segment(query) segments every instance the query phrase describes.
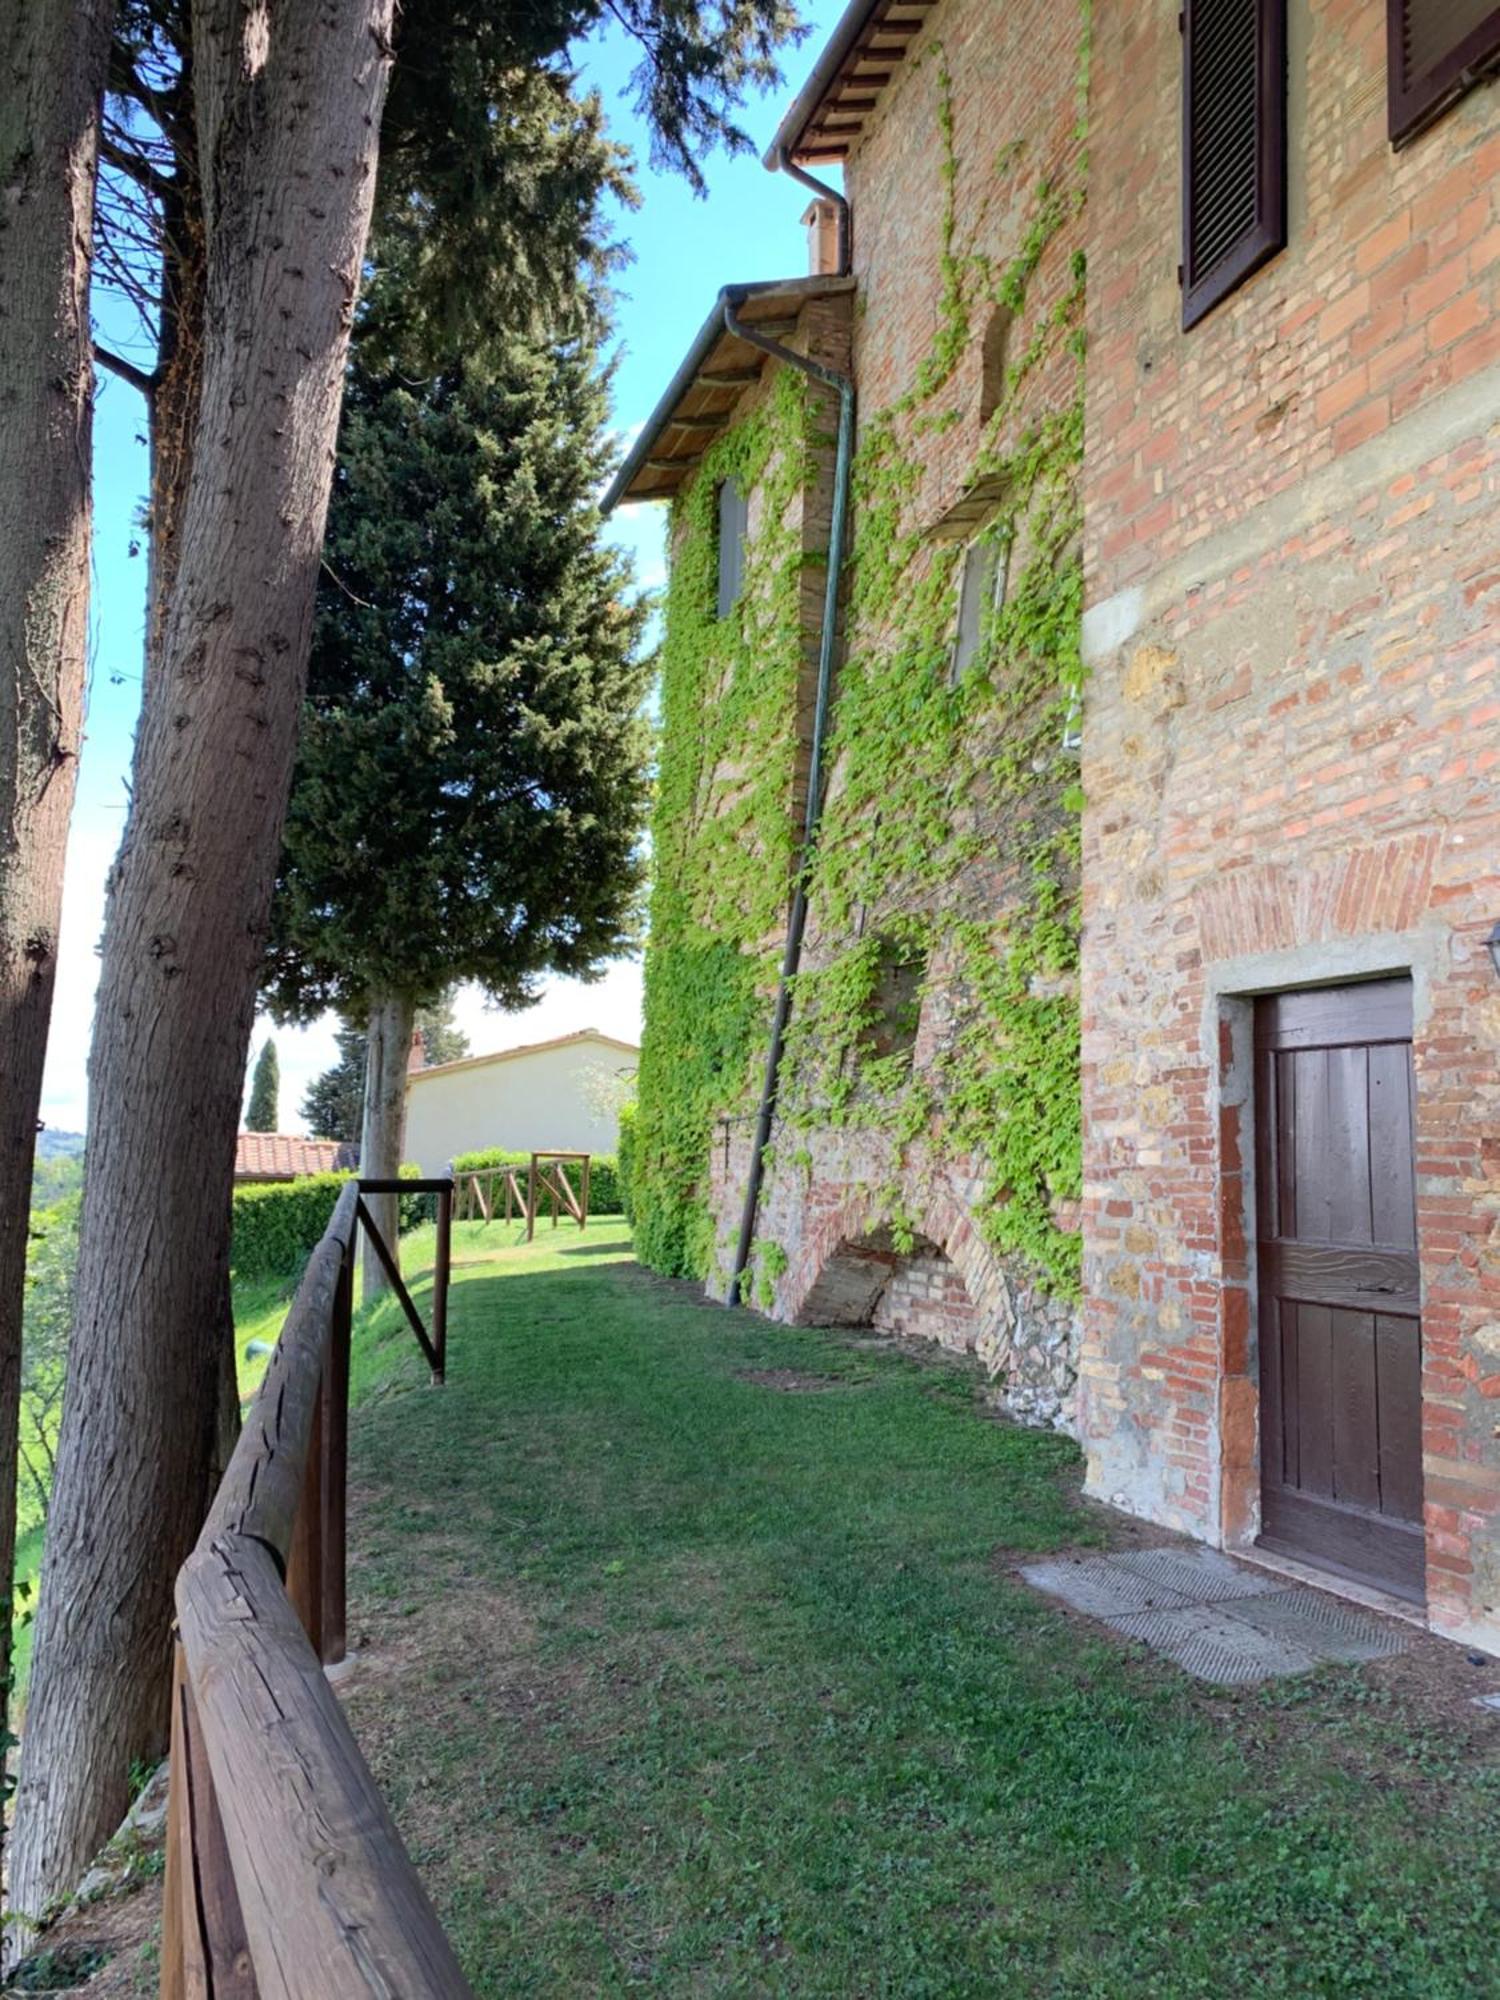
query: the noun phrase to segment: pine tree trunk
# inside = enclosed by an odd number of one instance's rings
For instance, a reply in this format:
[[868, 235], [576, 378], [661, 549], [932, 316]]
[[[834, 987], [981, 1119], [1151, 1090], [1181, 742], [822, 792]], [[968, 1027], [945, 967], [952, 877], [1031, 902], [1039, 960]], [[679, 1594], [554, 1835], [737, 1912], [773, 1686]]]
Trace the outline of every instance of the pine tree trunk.
[[10, 1906], [34, 1915], [65, 1891], [123, 1814], [130, 1766], [162, 1750], [167, 1716], [173, 1579], [203, 1517], [214, 1450], [220, 1348], [211, 1331], [225, 1294], [235, 1133], [301, 704], [348, 335], [369, 219], [393, 0], [280, 0], [274, 9], [245, 8], [238, 0], [196, 0], [193, 22], [194, 91], [208, 258], [200, 415], [160, 647], [138, 736], [131, 812], [111, 882], [90, 1074], [90, 1148], [66, 1396], [44, 1570], [17, 1810]]
[[[404, 1142], [407, 1066], [414, 1025], [416, 1003], [407, 996], [377, 992], [370, 1001], [360, 1164], [363, 1178], [395, 1178], [399, 1170]], [[393, 1256], [399, 1260], [399, 1196], [368, 1196], [367, 1205]], [[367, 1303], [389, 1287], [374, 1248], [366, 1239], [362, 1262], [363, 1298]]]
[[113, 0], [7, 0], [0, 14], [0, 464], [4, 519], [0, 537], [0, 1580], [0, 1737], [3, 1733], [10, 1673], [9, 1581], [14, 1568], [16, 1470], [26, 1244], [38, 1111], [55, 978], [67, 829], [74, 791], [85, 676], [89, 577], [92, 372], [88, 304], [99, 109], [106, 71]]

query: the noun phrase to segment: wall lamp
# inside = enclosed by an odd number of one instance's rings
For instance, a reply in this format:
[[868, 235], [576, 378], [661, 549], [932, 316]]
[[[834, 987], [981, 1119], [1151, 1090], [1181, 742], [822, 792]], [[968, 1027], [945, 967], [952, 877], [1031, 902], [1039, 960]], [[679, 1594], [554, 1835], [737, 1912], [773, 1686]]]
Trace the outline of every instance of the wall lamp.
[[1500, 976], [1500, 920], [1497, 920], [1486, 941], [1486, 946], [1497, 975]]

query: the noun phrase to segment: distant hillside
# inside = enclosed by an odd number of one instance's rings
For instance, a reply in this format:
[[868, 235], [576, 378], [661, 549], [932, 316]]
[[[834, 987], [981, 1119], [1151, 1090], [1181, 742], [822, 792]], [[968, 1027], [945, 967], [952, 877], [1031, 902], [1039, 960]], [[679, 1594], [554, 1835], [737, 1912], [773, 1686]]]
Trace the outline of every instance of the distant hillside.
[[85, 1135], [45, 1127], [37, 1136], [36, 1152], [38, 1159], [81, 1156], [85, 1146]]
[[82, 1187], [84, 1135], [47, 1129], [38, 1134], [32, 1188], [32, 1207], [37, 1210], [44, 1209], [78, 1191]]

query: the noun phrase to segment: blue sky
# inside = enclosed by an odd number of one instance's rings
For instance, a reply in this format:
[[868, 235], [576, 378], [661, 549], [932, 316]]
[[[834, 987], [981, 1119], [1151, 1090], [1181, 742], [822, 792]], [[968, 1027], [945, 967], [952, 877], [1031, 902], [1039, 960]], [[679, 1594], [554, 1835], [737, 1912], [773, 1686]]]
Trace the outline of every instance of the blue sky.
[[[49, 1127], [82, 1130], [86, 1112], [86, 1064], [102, 925], [104, 877], [123, 828], [131, 744], [139, 708], [146, 557], [136, 520], [147, 481], [144, 406], [127, 385], [102, 375], [95, 421], [94, 607], [87, 723], [68, 858], [59, 976], [42, 1110]], [[697, 200], [681, 178], [651, 172], [646, 135], [631, 111], [627, 87], [636, 52], [616, 29], [583, 52], [582, 67], [603, 93], [614, 134], [636, 152], [642, 207], [617, 219], [635, 259], [620, 276], [615, 422], [624, 443], [647, 418], [719, 289], [726, 282], [803, 273], [807, 254], [799, 220], [809, 197], [795, 182], [766, 172], [756, 156], [707, 159], [708, 197]], [[633, 1040], [640, 1027], [640, 967], [629, 962], [612, 966], [599, 982], [552, 981], [538, 1006], [516, 1016], [488, 1009], [477, 991], [461, 991], [457, 1013], [477, 1053], [590, 1026]], [[333, 1019], [294, 1032], [258, 1022], [254, 1046], [274, 1031], [281, 1057], [281, 1129], [303, 1129], [296, 1110], [308, 1081], [334, 1058]], [[844, 0], [802, 0], [812, 35], [783, 59], [787, 78], [779, 91], [745, 106], [739, 122], [763, 147], [843, 8]], [[623, 508], [610, 526], [610, 538], [634, 553], [641, 582], [653, 587], [663, 582], [662, 507]], [[108, 313], [100, 329], [107, 340], [149, 364], [125, 318]]]

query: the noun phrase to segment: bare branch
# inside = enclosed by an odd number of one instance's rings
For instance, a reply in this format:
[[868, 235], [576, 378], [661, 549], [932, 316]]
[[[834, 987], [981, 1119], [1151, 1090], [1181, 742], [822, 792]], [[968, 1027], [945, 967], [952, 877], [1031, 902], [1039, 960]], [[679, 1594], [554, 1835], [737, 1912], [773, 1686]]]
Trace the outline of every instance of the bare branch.
[[158, 377], [143, 370], [121, 357], [104, 348], [96, 342], [93, 351], [97, 364], [134, 387], [149, 400], [154, 395]]
[[145, 192], [160, 200], [169, 199], [174, 190], [173, 179], [158, 170], [141, 150], [118, 144], [106, 133], [101, 133], [99, 144], [101, 156], [110, 165], [130, 179]]

